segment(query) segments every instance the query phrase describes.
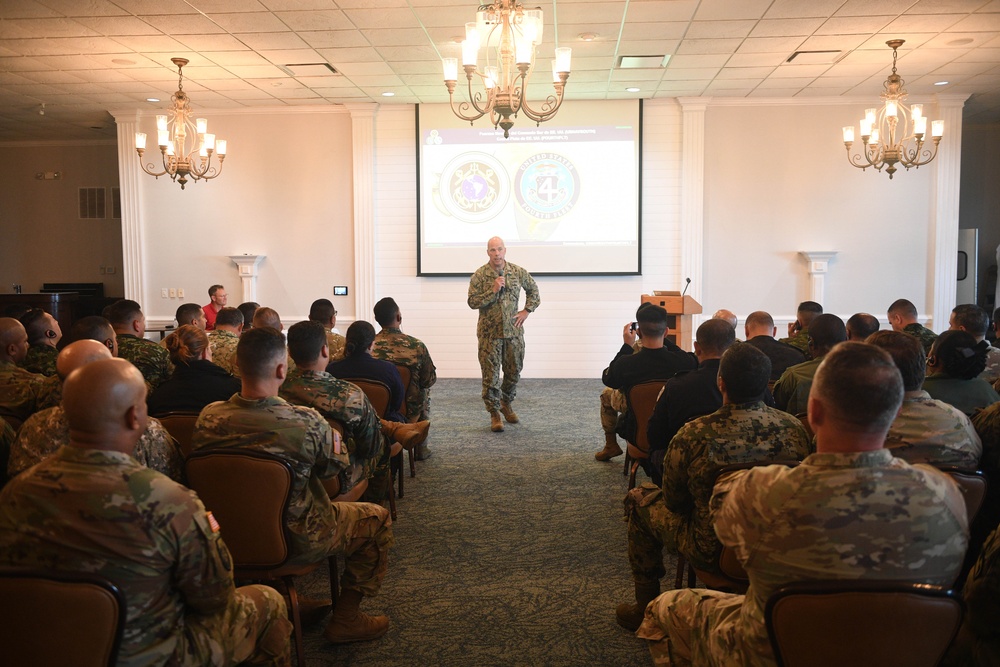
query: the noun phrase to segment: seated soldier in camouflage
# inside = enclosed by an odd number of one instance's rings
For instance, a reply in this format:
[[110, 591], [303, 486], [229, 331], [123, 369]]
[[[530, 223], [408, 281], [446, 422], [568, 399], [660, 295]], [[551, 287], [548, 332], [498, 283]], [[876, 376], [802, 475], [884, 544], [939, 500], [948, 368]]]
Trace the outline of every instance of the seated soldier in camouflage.
[[21, 316], [20, 321], [24, 326], [28, 336], [29, 350], [20, 365], [27, 371], [47, 376], [56, 375], [55, 362], [58, 351], [57, 346], [62, 337], [62, 333], [58, 322], [50, 313], [38, 308], [34, 308]]
[[4, 317], [0, 319], [0, 417], [10, 418], [18, 425], [36, 411], [43, 394], [45, 377], [25, 370], [16, 365], [24, 359], [28, 351], [28, 337], [23, 325], [16, 319]]
[[330, 426], [316, 410], [308, 407], [293, 406], [277, 395], [285, 378], [287, 357], [284, 339], [277, 329], [256, 327], [241, 337], [236, 352], [241, 374], [242, 390], [228, 401], [213, 403], [203, 410], [195, 426], [192, 442], [194, 450], [230, 448], [263, 451], [287, 460], [294, 471], [292, 494], [285, 520], [290, 538], [291, 562], [299, 564], [315, 563], [333, 554], [345, 560], [340, 597], [324, 635], [333, 643], [369, 640], [383, 636], [390, 625], [387, 616], [369, 616], [359, 610], [362, 597], [376, 595], [387, 570], [389, 548], [393, 542], [389, 511], [374, 503], [346, 502], [332, 503], [322, 483], [323, 479], [339, 477], [342, 490], [349, 490], [352, 481], [347, 474], [351, 466], [347, 452], [335, 447]]
[[212, 362], [224, 369], [234, 376], [239, 377], [239, 370], [236, 361], [236, 347], [244, 328], [244, 315], [238, 308], [227, 307], [220, 310], [217, 314], [214, 330], [208, 332], [209, 343], [212, 351]]
[[720, 361], [717, 383], [723, 397], [723, 406], [713, 413], [694, 419], [683, 426], [671, 440], [664, 457], [663, 483], [660, 489], [649, 483], [632, 490], [625, 499], [629, 556], [635, 587], [636, 604], [625, 603], [618, 606], [616, 613], [619, 624], [633, 631], [639, 627], [647, 604], [660, 594], [660, 579], [664, 576], [663, 551], [682, 554], [694, 567], [710, 571], [717, 568], [721, 545], [715, 534], [709, 511], [709, 503], [717, 470], [727, 465], [801, 460], [811, 452], [809, 438], [799, 420], [764, 403], [771, 367], [767, 356], [751, 344], [737, 343], [727, 349]]
[[[377, 302], [374, 308], [374, 316], [382, 329], [376, 334], [372, 356], [409, 369], [410, 377], [405, 394], [405, 415], [409, 421], [429, 420], [429, 391], [437, 379], [435, 366], [424, 343], [412, 336], [402, 333], [400, 328], [402, 320], [398, 304], [390, 297], [386, 297]], [[425, 446], [421, 446], [416, 456], [419, 461], [429, 457], [431, 453]]]
[[309, 315], [309, 320], [321, 324], [326, 332], [327, 343], [331, 362], [343, 359], [346, 342], [345, 337], [333, 331], [336, 326], [337, 311], [329, 299], [318, 299], [311, 304]]
[[278, 394], [290, 403], [315, 408], [324, 418], [339, 421], [344, 427], [343, 435], [352, 466], [347, 474], [350, 479], [349, 487], [359, 490], [337, 500], [361, 500], [382, 504], [388, 497], [390, 478], [389, 467], [390, 439], [398, 440], [407, 447], [414, 447], [426, 437], [429, 423], [409, 424], [380, 420], [364, 392], [354, 384], [335, 378], [325, 370], [329, 360], [324, 329], [318, 322], [306, 321], [290, 326], [288, 333], [288, 350], [296, 365], [295, 370], [289, 372]]
[[9, 478], [6, 471], [12, 445], [16, 437], [16, 433], [12, 426], [0, 416], [0, 489], [6, 484]]
[[[82, 318], [73, 324], [68, 335], [68, 342], [70, 343], [82, 340], [91, 340], [98, 341], [110, 351], [112, 356], [117, 356], [118, 349], [115, 332], [109, 321], [105, 317], [95, 315]], [[58, 373], [46, 379], [38, 406], [39, 411], [60, 405], [63, 379]]]
[[986, 339], [990, 326], [989, 314], [980, 306], [973, 304], [963, 304], [955, 307], [952, 311], [949, 321], [949, 329], [964, 331], [972, 335], [978, 345], [985, 341], [986, 351], [986, 367], [978, 377], [992, 384], [1000, 380], [1000, 348], [995, 347]]
[[168, 352], [158, 344], [144, 338], [146, 327], [146, 320], [139, 304], [133, 300], [122, 299], [108, 307], [105, 315], [112, 325], [116, 334], [118, 349], [118, 356], [131, 362], [139, 369], [146, 381], [150, 391], [170, 375], [170, 365]]
[[888, 432], [885, 445], [894, 455], [911, 463], [926, 463], [936, 466], [955, 466], [971, 469], [978, 467], [983, 448], [980, 439], [968, 417], [957, 408], [934, 398], [921, 389], [925, 375], [926, 359], [919, 341], [914, 337], [896, 331], [880, 331], [871, 335], [867, 342], [888, 352], [901, 374], [905, 391], [902, 405]]
[[27, 473], [10, 482], [0, 494], [0, 565], [98, 574], [112, 581], [123, 591], [126, 603], [124, 633], [118, 656], [119, 665], [183, 665], [290, 664], [290, 625], [282, 596], [267, 586], [234, 587], [231, 557], [220, 533], [220, 527], [194, 492], [137, 463], [130, 454], [146, 428], [145, 385], [137, 368], [122, 359], [103, 359], [76, 370], [65, 382], [63, 403], [72, 435], [70, 444]]
[[788, 367], [773, 387], [774, 404], [780, 409], [794, 415], [799, 415], [807, 412], [809, 392], [816, 371], [824, 356], [837, 345], [847, 340], [846, 324], [837, 316], [832, 314], [822, 314], [811, 320], [808, 340], [809, 360], [805, 362]]
[[891, 304], [887, 311], [887, 318], [893, 330], [913, 336], [921, 342], [925, 354], [929, 353], [932, 345], [937, 337], [935, 333], [918, 322], [918, 312], [916, 306], [910, 301], [906, 299], [898, 299]]
[[[21, 427], [11, 450], [7, 471], [12, 478], [45, 459], [70, 442], [69, 424], [62, 405], [58, 405], [33, 414]], [[156, 470], [177, 482], [183, 482], [183, 458], [169, 433], [156, 419], [149, 418], [148, 423], [138, 442], [132, 455], [143, 466]], [[60, 353], [57, 359], [58, 376], [64, 380], [75, 370], [95, 361], [113, 358], [105, 344], [85, 339], [68, 344]]]
[[804, 301], [799, 304], [795, 321], [789, 323], [787, 329], [789, 337], [780, 339], [780, 342], [790, 345], [806, 355], [807, 359], [811, 358], [808, 344], [809, 338], [809, 328], [813, 320], [824, 312], [822, 305], [813, 301]]
[[888, 354], [875, 346], [845, 341], [827, 355], [816, 374], [809, 400], [808, 415], [818, 449], [795, 468], [775, 465], [751, 468], [718, 480], [711, 501], [715, 531], [722, 544], [732, 549], [749, 576], [749, 592], [744, 596], [702, 589], [681, 589], [664, 593], [649, 604], [637, 636], [647, 640], [656, 665], [774, 665], [775, 659], [764, 622], [764, 605], [777, 588], [789, 583], [818, 580], [877, 580], [950, 586], [960, 572], [968, 540], [968, 524], [962, 492], [948, 476], [928, 466], [908, 464], [884, 448], [885, 436], [904, 397], [901, 376]]

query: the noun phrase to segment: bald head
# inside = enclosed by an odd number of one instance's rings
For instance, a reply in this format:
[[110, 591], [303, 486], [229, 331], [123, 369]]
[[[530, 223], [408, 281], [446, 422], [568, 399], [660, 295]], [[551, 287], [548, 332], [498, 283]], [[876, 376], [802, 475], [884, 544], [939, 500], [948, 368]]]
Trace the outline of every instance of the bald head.
[[110, 358], [88, 363], [72, 372], [66, 379], [63, 387], [62, 404], [69, 426], [71, 444], [78, 447], [132, 453], [137, 442], [147, 426], [146, 405], [146, 386], [141, 374], [135, 366], [123, 359]]
[[114, 358], [111, 352], [103, 343], [94, 340], [84, 339], [72, 343], [66, 346], [59, 354], [56, 361], [56, 367], [58, 375], [64, 381], [75, 370], [95, 361]]
[[0, 360], [17, 363], [23, 360], [28, 351], [28, 338], [24, 326], [16, 319], [3, 316], [0, 320]]
[[719, 319], [728, 322], [733, 329], [735, 330], [737, 326], [738, 318], [733, 312], [726, 309], [720, 309], [713, 314], [712, 319]]
[[262, 307], [257, 309], [253, 316], [252, 324], [254, 328], [264, 328], [268, 327], [280, 331], [283, 329], [279, 314], [273, 308], [267, 307]]

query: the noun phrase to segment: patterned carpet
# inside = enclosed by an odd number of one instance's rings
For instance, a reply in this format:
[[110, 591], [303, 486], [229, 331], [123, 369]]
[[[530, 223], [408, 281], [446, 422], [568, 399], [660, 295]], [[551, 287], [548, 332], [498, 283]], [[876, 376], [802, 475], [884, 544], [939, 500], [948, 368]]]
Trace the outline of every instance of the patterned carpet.
[[[305, 629], [307, 665], [411, 665], [415, 666], [598, 665], [620, 666], [652, 664], [645, 643], [615, 624], [614, 606], [632, 596], [621, 504], [627, 481], [622, 475], [622, 457], [603, 465], [592, 458], [603, 442], [598, 415], [599, 380], [521, 380], [516, 408], [522, 421], [498, 435], [489, 431], [489, 419], [481, 404], [479, 380], [440, 380], [432, 391], [431, 460], [417, 463], [417, 477], [405, 480], [405, 497], [400, 500], [389, 572], [379, 596], [364, 601], [362, 609], [391, 616], [392, 627], [382, 640], [338, 647], [322, 639], [324, 622]], [[325, 567], [301, 581], [301, 591], [318, 598], [330, 590]]]

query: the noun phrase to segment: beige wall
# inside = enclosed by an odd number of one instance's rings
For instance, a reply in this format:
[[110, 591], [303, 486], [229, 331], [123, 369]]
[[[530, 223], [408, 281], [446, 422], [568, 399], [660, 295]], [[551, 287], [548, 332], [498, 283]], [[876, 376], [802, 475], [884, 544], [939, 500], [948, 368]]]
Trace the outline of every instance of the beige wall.
[[[104, 283], [106, 296], [119, 296], [123, 294], [120, 220], [111, 218], [110, 188], [118, 186], [117, 154], [115, 146], [104, 143], [96, 145], [34, 145], [0, 146], [0, 254], [0, 293], [11, 293], [11, 283], [22, 283], [25, 292], [37, 292], [44, 282], [81, 282]], [[78, 190], [82, 186], [107, 188], [107, 219], [79, 219]], [[61, 180], [36, 180], [37, 172], [60, 172]], [[100, 265], [114, 268], [114, 274], [101, 274]]]

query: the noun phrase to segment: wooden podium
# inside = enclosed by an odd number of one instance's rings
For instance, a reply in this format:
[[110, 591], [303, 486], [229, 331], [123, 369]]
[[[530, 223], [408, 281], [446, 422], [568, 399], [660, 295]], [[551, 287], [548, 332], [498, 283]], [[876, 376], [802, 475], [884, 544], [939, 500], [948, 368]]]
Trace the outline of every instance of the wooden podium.
[[703, 313], [702, 306], [693, 297], [679, 294], [669, 295], [645, 295], [641, 295], [641, 303], [648, 303], [662, 307], [668, 312], [668, 325], [670, 332], [667, 338], [686, 351], [692, 351], [694, 335], [692, 315]]

